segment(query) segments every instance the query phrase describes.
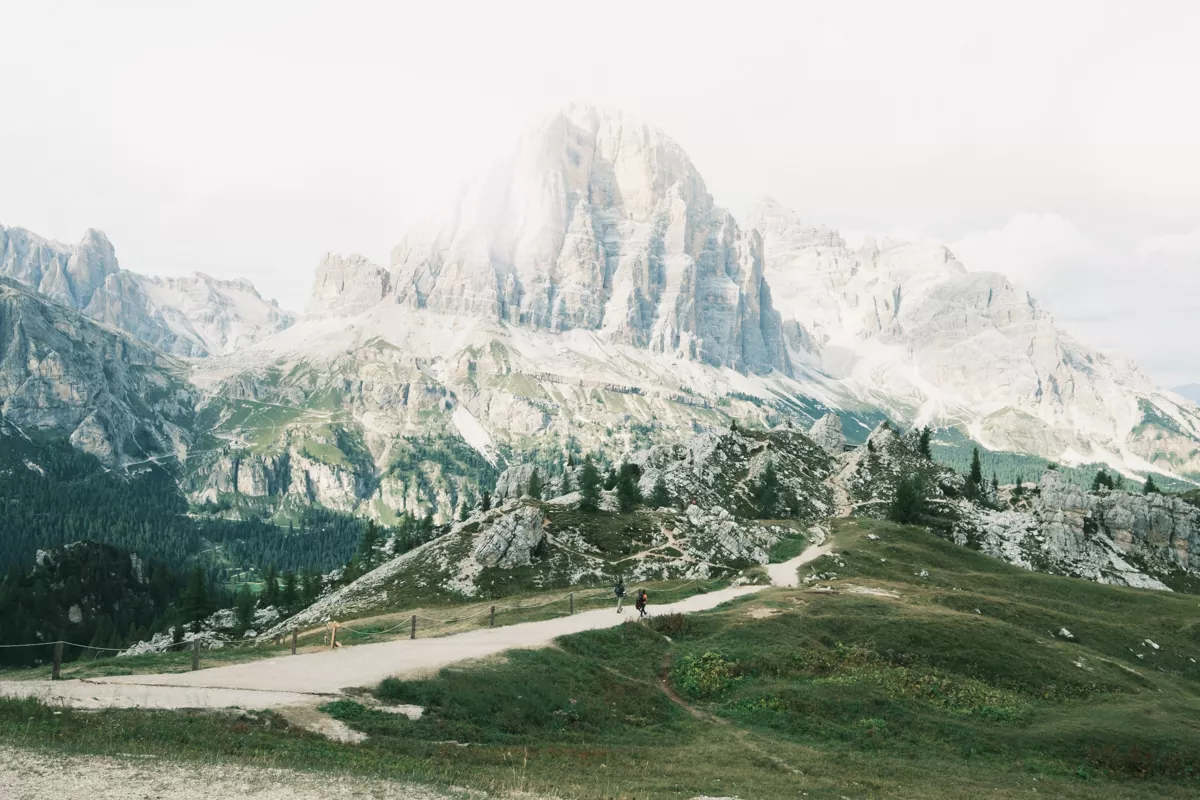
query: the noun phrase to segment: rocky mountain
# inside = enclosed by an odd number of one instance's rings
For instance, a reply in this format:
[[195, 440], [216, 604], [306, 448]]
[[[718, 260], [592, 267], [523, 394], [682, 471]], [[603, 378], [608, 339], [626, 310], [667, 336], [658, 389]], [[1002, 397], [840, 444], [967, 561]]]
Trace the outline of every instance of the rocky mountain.
[[997, 273], [971, 272], [942, 244], [867, 241], [853, 248], [834, 230], [804, 226], [794, 213], [769, 200], [762, 202], [747, 222], [763, 235], [766, 270], [795, 357], [835, 378], [860, 401], [879, 407], [905, 424], [957, 426], [991, 449], [1031, 454], [1068, 463], [1107, 462], [1120, 468], [1159, 469], [1180, 475], [1200, 475], [1200, 408], [1160, 390], [1128, 360], [1091, 349], [1059, 329], [1034, 298]]
[[[137, 339], [123, 338], [141, 360], [160, 359], [197, 412], [170, 434], [155, 410], [145, 418], [147, 454], [169, 441], [182, 466], [179, 480], [192, 501], [281, 518], [313, 504], [391, 522], [406, 514], [449, 522], [511, 465], [534, 467], [554, 486], [570, 458], [593, 452], [613, 463], [659, 446], [644, 468], [645, 490], [663, 473], [675, 490], [711, 494], [676, 464], [695, 433], [786, 427], [810, 432], [830, 460], [890, 418], [904, 428], [927, 423], [951, 427], [994, 450], [1035, 455], [1073, 465], [1104, 460], [1128, 474], [1155, 469], [1181, 477], [1200, 475], [1200, 410], [1177, 395], [1159, 392], [1131, 363], [1087, 348], [1059, 330], [1033, 299], [997, 274], [970, 272], [941, 244], [883, 242], [851, 246], [833, 230], [806, 227], [779, 204], [764, 203], [743, 226], [716, 204], [686, 153], [660, 130], [620, 113], [573, 106], [532, 129], [504, 159], [462, 188], [453, 204], [403, 237], [386, 269], [358, 255], [328, 255], [320, 262], [305, 315], [296, 322], [243, 283], [208, 278], [150, 279], [120, 269], [111, 244], [95, 231], [70, 248], [16, 229], [0, 229], [0, 273]], [[54, 421], [21, 396], [30, 368], [11, 361], [12, 393], [0, 395], [16, 424], [32, 421], [76, 435], [86, 397], [117, 396], [102, 436], [86, 425], [78, 440], [116, 466], [132, 458], [140, 405], [161, 409], [160, 394], [116, 391], [92, 378], [43, 378], [44, 394], [77, 398]], [[45, 352], [61, 352], [54, 325], [19, 330]], [[161, 353], [200, 356], [181, 366]], [[726, 488], [745, 500], [743, 484]], [[837, 510], [845, 498], [823, 498]]]
[[68, 437], [78, 449], [93, 454], [108, 466], [124, 466], [132, 460], [164, 455], [183, 455], [191, 439], [195, 390], [188, 382], [185, 365], [137, 339], [96, 322], [86, 316], [7, 279], [0, 279], [0, 414], [19, 429], [55, 431]]
[[762, 244], [756, 233], [742, 231], [730, 213], [715, 205], [701, 177], [681, 148], [658, 129], [619, 113], [603, 113], [591, 107], [571, 107], [526, 134], [515, 152], [464, 188], [450, 213], [411, 232], [392, 254], [393, 295], [406, 306], [554, 331], [596, 331], [604, 340], [741, 370], [791, 372], [780, 326], [763, 273]]
[[0, 227], [0, 276], [8, 277], [64, 305], [84, 312], [94, 319], [127, 332], [164, 351], [179, 356], [198, 357], [236, 350], [293, 324], [294, 316], [262, 298], [247, 280], [219, 280], [198, 272], [191, 277], [161, 278], [143, 276], [121, 269], [112, 245], [102, 232], [88, 229], [79, 245], [70, 246], [44, 239], [24, 229]]

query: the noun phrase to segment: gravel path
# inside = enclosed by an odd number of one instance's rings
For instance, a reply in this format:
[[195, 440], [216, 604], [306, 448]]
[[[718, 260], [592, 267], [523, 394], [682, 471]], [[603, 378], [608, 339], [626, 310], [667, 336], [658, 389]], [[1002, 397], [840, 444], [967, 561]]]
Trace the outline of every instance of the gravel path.
[[470, 796], [465, 794], [445, 794], [414, 785], [325, 774], [318, 775], [278, 769], [241, 767], [227, 764], [189, 764], [144, 757], [106, 757], [71, 755], [0, 746], [0, 798], [7, 800], [62, 800], [66, 798], [87, 798], [93, 800], [242, 800], [448, 800]]
[[[0, 695], [38, 698], [75, 707], [224, 708], [274, 709], [314, 703], [349, 688], [372, 686], [387, 677], [423, 677], [453, 663], [490, 656], [509, 650], [546, 647], [559, 637], [584, 631], [613, 628], [636, 614], [630, 606], [621, 616], [612, 609], [595, 610], [553, 619], [477, 630], [445, 637], [411, 640], [405, 639], [243, 663], [185, 673], [110, 677], [87, 680], [0, 682]], [[733, 599], [761, 591], [763, 586], [742, 586], [696, 595], [669, 605], [650, 605], [653, 614], [692, 613], [711, 609]], [[774, 585], [797, 586], [800, 567], [830, 552], [829, 546], [813, 547], [788, 562], [767, 566]]]

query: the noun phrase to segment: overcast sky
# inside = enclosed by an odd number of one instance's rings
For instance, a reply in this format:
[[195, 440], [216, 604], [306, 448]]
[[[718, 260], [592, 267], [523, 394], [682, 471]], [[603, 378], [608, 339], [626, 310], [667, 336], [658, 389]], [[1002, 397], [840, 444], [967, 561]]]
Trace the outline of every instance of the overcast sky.
[[74, 243], [89, 226], [108, 233], [125, 268], [159, 274], [201, 271], [249, 278], [288, 308], [303, 308], [316, 262], [325, 251], [360, 252], [382, 263], [407, 226], [531, 122], [572, 100], [622, 108], [659, 124], [689, 151], [718, 202], [739, 212], [765, 194], [799, 210], [806, 220], [858, 231], [899, 232], [944, 239], [970, 268], [1000, 270], [1028, 286], [1066, 327], [1097, 346], [1124, 351], [1167, 386], [1200, 379], [1200, 102], [1200, 2], [996, 2], [841, 2], [353, 3], [56, 3], [6, 3], [0, 49], [0, 223]]

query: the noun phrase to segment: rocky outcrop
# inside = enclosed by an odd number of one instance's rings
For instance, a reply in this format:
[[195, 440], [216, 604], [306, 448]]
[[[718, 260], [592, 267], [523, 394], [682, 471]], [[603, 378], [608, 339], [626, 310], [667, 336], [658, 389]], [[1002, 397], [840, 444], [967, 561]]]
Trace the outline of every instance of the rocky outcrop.
[[839, 455], [845, 450], [846, 440], [843, 432], [841, 418], [835, 413], [829, 413], [816, 422], [809, 432], [809, 438], [831, 455]]
[[450, 214], [414, 229], [392, 253], [393, 290], [397, 301], [411, 306], [556, 331], [593, 330], [614, 341], [738, 370], [791, 372], [780, 321], [763, 275], [762, 243], [758, 234], [743, 232], [728, 212], [715, 206], [699, 174], [681, 148], [659, 130], [621, 114], [572, 107], [525, 135], [516, 153], [464, 188]]
[[474, 561], [485, 567], [497, 567], [505, 569], [529, 565], [546, 541], [545, 518], [537, 506], [522, 506], [513, 512], [502, 516], [493, 523], [483, 539], [473, 552]]
[[53, 431], [69, 437], [75, 446], [98, 457], [105, 465], [121, 467], [126, 461], [158, 455], [184, 455], [190, 434], [194, 399], [193, 390], [184, 382], [182, 365], [138, 340], [99, 325], [81, 314], [5, 280], [0, 280], [0, 413], [20, 427]]
[[[518, 499], [527, 495], [531, 476], [537, 466], [529, 463], [522, 463], [509, 466], [503, 471], [497, 480], [493, 494], [493, 498], [499, 502]], [[546, 475], [539, 472], [543, 485], [547, 485]]]
[[314, 319], [338, 316], [353, 316], [379, 304], [388, 293], [390, 286], [389, 274], [386, 270], [373, 264], [363, 256], [356, 254], [344, 257], [328, 252], [318, 266], [305, 316]]
[[641, 469], [640, 488], [644, 496], [649, 497], [659, 479], [663, 480], [673, 503], [680, 506], [727, 507], [740, 517], [755, 518], [759, 513], [754, 500], [754, 488], [769, 464], [774, 470], [791, 517], [814, 520], [827, 516], [832, 507], [832, 497], [824, 481], [830, 474], [832, 463], [828, 453], [798, 430], [788, 427], [779, 427], [769, 432], [736, 430], [698, 435], [674, 444], [658, 445], [632, 455], [629, 460]]
[[1022, 567], [1085, 578], [1100, 582], [1166, 590], [1173, 576], [1183, 573], [1200, 576], [1200, 510], [1180, 498], [1154, 494], [1145, 495], [1119, 491], [1090, 492], [1063, 479], [1057, 472], [1050, 471], [1042, 478], [1029, 511], [993, 512], [964, 507], [964, 516], [955, 526], [955, 540]]
[[102, 232], [88, 229], [79, 245], [67, 245], [44, 239], [24, 229], [0, 227], [0, 274], [105, 324], [118, 328], [172, 355], [196, 357], [229, 352], [258, 341], [293, 324], [294, 316], [262, 298], [247, 280], [219, 280], [199, 272], [189, 277], [159, 278], [145, 276], [120, 269], [114, 247]]

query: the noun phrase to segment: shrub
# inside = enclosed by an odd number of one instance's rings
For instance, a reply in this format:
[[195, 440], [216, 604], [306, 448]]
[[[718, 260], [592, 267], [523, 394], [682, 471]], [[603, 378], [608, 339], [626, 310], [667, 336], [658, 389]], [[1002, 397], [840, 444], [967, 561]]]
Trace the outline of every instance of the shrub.
[[735, 670], [735, 664], [727, 659], [720, 652], [708, 651], [701, 655], [684, 657], [674, 671], [675, 683], [681, 692], [690, 697], [700, 699], [708, 699], [724, 693], [741, 679]]

